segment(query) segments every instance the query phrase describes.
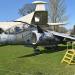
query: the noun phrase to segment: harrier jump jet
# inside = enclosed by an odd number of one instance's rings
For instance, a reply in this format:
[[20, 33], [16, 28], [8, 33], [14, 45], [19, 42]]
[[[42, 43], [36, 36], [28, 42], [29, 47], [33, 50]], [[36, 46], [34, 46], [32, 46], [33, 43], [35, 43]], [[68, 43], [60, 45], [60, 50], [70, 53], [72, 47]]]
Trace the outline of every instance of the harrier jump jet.
[[[28, 24], [29, 23], [24, 23], [27, 24], [26, 26], [28, 27], [26, 28], [24, 24], [22, 27], [13, 27], [7, 30], [1, 34], [0, 35], [0, 45], [4, 45], [2, 46], [9, 45], [23, 45], [29, 47], [29, 46], [34, 48], [34, 50], [35, 52], [40, 51], [37, 47], [39, 46], [43, 46], [44, 48], [48, 48], [53, 47], [53, 48], [57, 46], [59, 44], [63, 44], [69, 41], [75, 41], [75, 38], [68, 35], [69, 34], [60, 33], [53, 31], [48, 30], [44, 30], [37, 25], [38, 26]], [[23, 23], [25, 22], [21, 22]]]
[[[24, 45], [29, 47], [29, 46], [33, 47], [35, 52], [37, 52], [40, 50], [36, 47], [40, 46], [44, 46], [42, 47], [48, 48], [53, 47], [53, 48], [57, 46], [59, 44], [63, 44], [69, 41], [75, 41], [75, 38], [68, 35], [69, 34], [59, 33], [54, 31], [46, 30], [42, 29], [43, 24], [44, 25], [49, 25], [47, 24], [52, 25], [62, 25], [65, 23], [48, 23], [48, 16], [47, 11], [44, 10], [44, 6], [45, 2], [39, 1], [41, 2], [36, 1], [38, 2], [33, 2], [37, 5], [36, 7], [35, 11], [36, 9], [36, 11], [32, 13], [25, 16], [25, 18], [21, 18], [16, 20], [17, 21], [13, 21], [13, 24], [16, 24], [13, 26], [8, 28], [3, 32], [0, 34], [0, 45], [4, 45], [2, 46], [7, 45]], [[21, 25], [18, 25], [19, 24]]]

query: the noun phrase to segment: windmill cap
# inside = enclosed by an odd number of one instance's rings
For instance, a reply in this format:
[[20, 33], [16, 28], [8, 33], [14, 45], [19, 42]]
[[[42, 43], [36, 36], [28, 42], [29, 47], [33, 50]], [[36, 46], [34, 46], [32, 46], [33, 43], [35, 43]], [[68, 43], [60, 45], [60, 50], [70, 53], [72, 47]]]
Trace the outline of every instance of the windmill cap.
[[35, 1], [31, 3], [35, 4], [47, 4], [47, 2], [41, 1]]

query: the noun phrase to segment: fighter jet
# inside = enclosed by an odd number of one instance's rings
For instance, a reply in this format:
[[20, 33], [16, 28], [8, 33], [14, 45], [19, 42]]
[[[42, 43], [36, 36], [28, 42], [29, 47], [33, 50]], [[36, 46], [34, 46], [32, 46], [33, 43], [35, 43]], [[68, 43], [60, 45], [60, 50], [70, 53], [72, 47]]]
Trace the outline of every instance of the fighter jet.
[[[1, 30], [0, 35], [0, 44], [1, 46], [12, 45], [23, 45], [28, 47], [32, 47], [34, 48], [34, 52], [37, 53], [41, 52], [40, 51], [38, 48], [38, 46], [42, 46], [47, 49], [52, 47], [52, 48], [56, 47], [60, 44], [63, 44], [69, 41], [75, 41], [75, 38], [70, 36], [70, 35], [62, 33], [60, 33], [46, 29], [45, 31], [42, 26], [57, 25], [64, 25], [64, 23], [48, 23], [48, 14], [46, 10], [45, 12], [44, 6], [45, 2], [33, 2], [37, 5], [36, 10], [36, 11], [29, 14], [21, 18], [16, 20], [17, 21], [9, 22], [5, 23], [7, 22], [0, 23], [4, 25], [2, 26], [0, 25], [1, 27], [0, 28], [3, 28], [4, 30], [5, 31]], [[7, 26], [3, 26], [5, 25], [7, 24]]]
[[[35, 54], [36, 52], [40, 52], [40, 49], [39, 51], [38, 46], [42, 46], [47, 49], [52, 47], [54, 47], [52, 48], [57, 47], [58, 44], [63, 44], [69, 41], [75, 41], [75, 38], [68, 35], [69, 34], [60, 33], [53, 31], [48, 30], [44, 30], [40, 27], [37, 25], [38, 26], [34, 25], [31, 25], [25, 22], [21, 22], [24, 23], [22, 26], [18, 27], [19, 26], [15, 26], [11, 28], [10, 28], [4, 32], [3, 31], [0, 35], [0, 45], [6, 46], [7, 45], [23, 45], [29, 47], [33, 47], [34, 49]], [[19, 22], [21, 21], [17, 21], [15, 22]]]

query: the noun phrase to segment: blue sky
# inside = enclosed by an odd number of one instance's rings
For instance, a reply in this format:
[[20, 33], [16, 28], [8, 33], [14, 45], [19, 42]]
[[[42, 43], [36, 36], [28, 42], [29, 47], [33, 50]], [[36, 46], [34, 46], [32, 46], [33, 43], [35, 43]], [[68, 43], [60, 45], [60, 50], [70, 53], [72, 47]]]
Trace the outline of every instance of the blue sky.
[[[20, 17], [20, 15], [18, 13], [18, 9], [22, 7], [25, 3], [30, 3], [35, 0], [0, 0], [0, 21], [9, 21], [14, 20]], [[68, 25], [64, 26], [69, 29], [72, 28], [75, 23], [75, 0], [66, 0], [66, 3], [67, 11], [66, 11], [69, 18], [68, 23]], [[46, 1], [48, 0], [44, 0], [42, 1]]]

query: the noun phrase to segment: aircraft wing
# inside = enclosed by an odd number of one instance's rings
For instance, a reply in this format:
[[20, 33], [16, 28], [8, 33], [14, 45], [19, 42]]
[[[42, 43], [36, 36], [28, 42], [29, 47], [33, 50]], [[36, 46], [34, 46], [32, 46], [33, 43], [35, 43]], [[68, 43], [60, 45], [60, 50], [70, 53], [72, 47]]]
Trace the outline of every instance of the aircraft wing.
[[75, 38], [67, 34], [55, 32], [53, 31], [51, 31], [52, 34], [58, 37], [65, 38], [70, 40], [75, 41]]

